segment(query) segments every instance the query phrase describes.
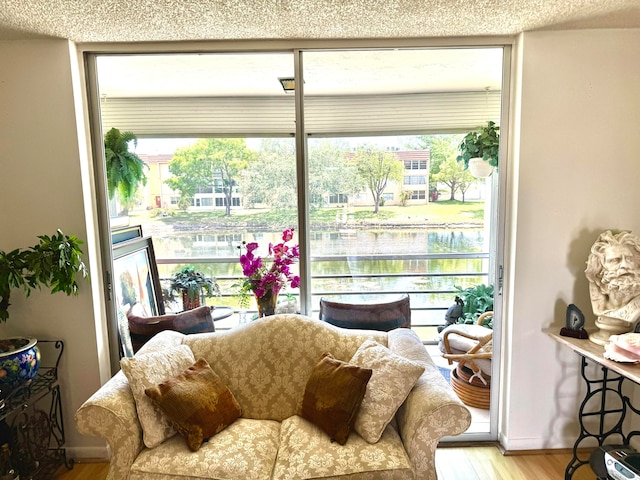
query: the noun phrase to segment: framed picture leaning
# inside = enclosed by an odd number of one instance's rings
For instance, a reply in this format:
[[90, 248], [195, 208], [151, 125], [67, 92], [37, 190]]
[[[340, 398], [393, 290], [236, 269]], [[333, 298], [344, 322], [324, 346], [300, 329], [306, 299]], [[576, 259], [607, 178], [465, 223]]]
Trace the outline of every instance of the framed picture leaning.
[[132, 311], [139, 316], [156, 316], [165, 314], [152, 239], [148, 236], [129, 240], [113, 245], [113, 259], [112, 292], [116, 302], [117, 314], [116, 322], [120, 340], [121, 354], [129, 357], [130, 341], [127, 319], [127, 312]]

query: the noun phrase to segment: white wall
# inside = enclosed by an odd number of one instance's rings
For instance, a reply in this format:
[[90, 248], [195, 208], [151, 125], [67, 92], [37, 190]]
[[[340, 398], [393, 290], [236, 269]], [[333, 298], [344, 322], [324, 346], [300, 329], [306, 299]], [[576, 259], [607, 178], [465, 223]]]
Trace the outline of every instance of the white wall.
[[[0, 249], [9, 250], [37, 244], [37, 235], [55, 233], [57, 227], [86, 241], [87, 235], [81, 178], [79, 147], [70, 65], [72, 61], [68, 42], [63, 40], [0, 41], [0, 200], [3, 206], [0, 210]], [[9, 322], [0, 326], [0, 336], [25, 335], [41, 339], [48, 338], [62, 339], [65, 344], [60, 373], [64, 420], [68, 446], [101, 447], [105, 442], [79, 435], [74, 428], [73, 413], [100, 385], [95, 323], [90, 283], [85, 282], [80, 285], [79, 297], [68, 297], [60, 293], [52, 296], [48, 291], [35, 291], [28, 300], [20, 290], [12, 292]], [[92, 267], [92, 277], [97, 273]]]
[[519, 37], [521, 57], [521, 92], [515, 124], [521, 123], [512, 158], [515, 177], [509, 188], [513, 224], [507, 279], [513, 287], [512, 294], [507, 296], [505, 343], [506, 359], [505, 406], [501, 420], [501, 438], [507, 449], [534, 449], [572, 446], [578, 433], [577, 411], [582, 399], [582, 384], [578, 371], [579, 357], [556, 344], [540, 331], [549, 326], [559, 329], [563, 325], [566, 306], [573, 302], [585, 313], [588, 328], [594, 324], [584, 271], [589, 249], [600, 232], [610, 228], [627, 229], [640, 235], [640, 159], [637, 150], [640, 123], [640, 30], [631, 30], [602, 30], [528, 33]]

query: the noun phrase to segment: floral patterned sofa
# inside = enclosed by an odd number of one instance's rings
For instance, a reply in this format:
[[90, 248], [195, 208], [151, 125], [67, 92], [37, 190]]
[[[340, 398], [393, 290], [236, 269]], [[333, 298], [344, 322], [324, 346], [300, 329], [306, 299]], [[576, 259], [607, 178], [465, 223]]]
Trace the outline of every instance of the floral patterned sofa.
[[[180, 435], [174, 435], [153, 448], [146, 447], [134, 397], [126, 376], [121, 370], [85, 402], [75, 414], [76, 426], [81, 433], [105, 438], [110, 448], [111, 457], [108, 480], [173, 479], [180, 478], [254, 480], [267, 479], [417, 479], [421, 480], [436, 479], [435, 450], [441, 437], [461, 434], [469, 427], [472, 417], [441, 375], [415, 333], [403, 328], [387, 332], [343, 329], [312, 318], [289, 314], [282, 314], [257, 320], [227, 331], [186, 335], [172, 331], [160, 332], [135, 355], [166, 351], [181, 344], [188, 346], [196, 359], [204, 358], [236, 398], [243, 415], [207, 441], [195, 452], [188, 449]], [[323, 353], [330, 352], [336, 359], [348, 362], [366, 340], [372, 340], [398, 355], [424, 368], [413, 386], [377, 442], [370, 444], [353, 431], [344, 445], [331, 441], [325, 433], [301, 416], [301, 405], [309, 375]]]

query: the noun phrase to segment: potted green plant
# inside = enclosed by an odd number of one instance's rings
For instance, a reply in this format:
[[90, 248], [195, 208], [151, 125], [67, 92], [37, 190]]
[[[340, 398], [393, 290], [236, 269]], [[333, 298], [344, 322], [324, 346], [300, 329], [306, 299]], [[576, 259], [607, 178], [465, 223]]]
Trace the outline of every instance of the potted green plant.
[[79, 273], [83, 278], [87, 276], [87, 269], [81, 258], [82, 252], [80, 246], [83, 242], [74, 236], [68, 236], [58, 229], [57, 233], [51, 236], [44, 235], [38, 236], [39, 244], [26, 249], [18, 249], [8, 252], [0, 250], [0, 322], [6, 322], [10, 316], [8, 310], [11, 291], [14, 288], [22, 289], [28, 298], [32, 288], [51, 287], [51, 293], [63, 292], [69, 295], [77, 295], [78, 286], [76, 277]]
[[208, 278], [202, 273], [198, 271], [192, 266], [187, 266], [172, 275], [169, 290], [169, 298], [173, 299], [177, 293], [182, 296], [183, 310], [190, 310], [196, 308], [200, 305], [200, 296], [203, 295], [209, 297], [220, 294], [219, 286], [214, 278]]
[[497, 168], [499, 159], [499, 127], [492, 121], [488, 121], [487, 125], [467, 133], [459, 145], [460, 154], [456, 158], [457, 162], [464, 162], [464, 170], [469, 169], [473, 175], [479, 178], [483, 178], [488, 176], [493, 172], [493, 167]]
[[147, 180], [145, 172], [146, 164], [134, 153], [129, 151], [129, 143], [132, 142], [137, 146], [137, 138], [133, 132], [122, 132], [115, 128], [111, 128], [105, 135], [104, 141], [107, 181], [107, 186], [109, 198], [112, 199], [117, 192], [126, 211], [135, 201], [139, 183], [145, 185]]
[[[493, 311], [494, 307], [494, 285], [479, 284], [464, 289], [458, 286], [454, 286], [458, 292], [458, 296], [462, 302], [462, 314], [458, 319], [458, 323], [475, 324], [480, 316], [487, 311]], [[488, 328], [492, 328], [493, 317], [491, 317], [482, 324]]]
[[[26, 249], [17, 249], [7, 252], [0, 250], [0, 323], [6, 322], [9, 317], [10, 296], [12, 289], [22, 289], [28, 298], [32, 289], [46, 287], [51, 288], [51, 293], [62, 292], [68, 295], [77, 295], [78, 289], [77, 276], [87, 277], [87, 269], [81, 258], [83, 253], [80, 247], [82, 241], [73, 236], [68, 236], [58, 229], [57, 233], [51, 236], [44, 235], [38, 236], [39, 243]], [[34, 378], [39, 364], [39, 355], [34, 338], [14, 337], [0, 340], [0, 396], [4, 396], [6, 388], [14, 388]]]

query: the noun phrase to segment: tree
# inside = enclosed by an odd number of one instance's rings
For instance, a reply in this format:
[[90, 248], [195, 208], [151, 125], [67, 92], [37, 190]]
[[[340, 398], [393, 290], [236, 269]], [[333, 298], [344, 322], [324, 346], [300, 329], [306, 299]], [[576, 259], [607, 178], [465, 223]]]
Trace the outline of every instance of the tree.
[[216, 188], [215, 180], [219, 178], [226, 201], [225, 206], [225, 215], [230, 217], [231, 211], [233, 189], [236, 185], [240, 174], [254, 158], [254, 153], [249, 150], [244, 139], [228, 139], [209, 138], [197, 140], [194, 145], [176, 150], [170, 163], [169, 168], [173, 176], [165, 182], [172, 188], [181, 192], [181, 201], [193, 197], [198, 188]]
[[194, 146], [177, 149], [174, 153], [173, 157], [169, 164], [169, 169], [173, 176], [164, 181], [174, 190], [180, 192], [179, 208], [186, 209], [191, 203], [197, 189], [203, 188], [212, 187], [214, 183], [214, 161], [205, 154], [206, 145], [201, 144], [202, 140], [198, 140]]
[[292, 209], [297, 205], [297, 188], [295, 145], [293, 139], [270, 139], [262, 140], [260, 148], [257, 152], [255, 161], [251, 163], [243, 174], [242, 181], [240, 185], [246, 205], [252, 205], [256, 203], [263, 203], [273, 208]]
[[126, 200], [118, 193], [118, 200], [123, 212], [127, 212], [134, 207], [143, 203], [145, 199], [142, 190], [139, 188], [137, 188], [133, 196]]
[[393, 153], [365, 145], [357, 149], [352, 160], [363, 183], [368, 188], [372, 195], [374, 203], [374, 213], [378, 214], [381, 197], [389, 181], [394, 181], [401, 182], [403, 173], [403, 166]]
[[408, 202], [411, 198], [412, 194], [412, 192], [408, 190], [402, 190], [400, 193], [400, 202], [403, 207], [406, 207]]
[[343, 141], [320, 140], [309, 143], [309, 200], [312, 205], [322, 206], [327, 196], [344, 194], [348, 196], [358, 193], [364, 186], [360, 180], [354, 164], [348, 160], [348, 144]]
[[413, 148], [430, 150], [430, 175], [437, 174], [440, 170], [440, 165], [452, 156], [456, 156], [458, 153], [458, 145], [460, 141], [460, 135], [450, 134], [446, 134], [442, 135], [427, 135], [419, 136], [417, 145], [413, 146]]
[[431, 177], [434, 181], [446, 184], [451, 190], [450, 200], [454, 200], [455, 193], [457, 190], [462, 188], [463, 198], [464, 203], [464, 194], [475, 180], [475, 179], [468, 171], [464, 170], [464, 165], [456, 161], [455, 156], [450, 157], [440, 165], [439, 172]]
[[[297, 181], [295, 155], [295, 143], [290, 139], [264, 139], [257, 154], [257, 160], [253, 162], [245, 173], [241, 187], [243, 191], [243, 197], [249, 204], [263, 203], [271, 207], [282, 208], [295, 208], [297, 204]], [[323, 206], [327, 195], [350, 194], [358, 192], [363, 186], [358, 183], [356, 170], [346, 159], [348, 147], [345, 142], [322, 140], [309, 143], [309, 178], [308, 185], [310, 206]]]
[[140, 183], [146, 185], [147, 178], [144, 170], [148, 166], [134, 153], [129, 151], [129, 143], [133, 141], [134, 147], [137, 146], [137, 137], [131, 132], [122, 132], [115, 128], [111, 128], [105, 135], [104, 143], [108, 194], [111, 200], [117, 192], [118, 199], [123, 206], [125, 211], [135, 202]]
[[468, 190], [477, 180], [468, 170], [464, 170], [464, 174], [460, 180], [458, 184], [458, 190], [462, 195], [462, 202], [465, 203], [465, 195]]

